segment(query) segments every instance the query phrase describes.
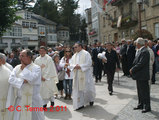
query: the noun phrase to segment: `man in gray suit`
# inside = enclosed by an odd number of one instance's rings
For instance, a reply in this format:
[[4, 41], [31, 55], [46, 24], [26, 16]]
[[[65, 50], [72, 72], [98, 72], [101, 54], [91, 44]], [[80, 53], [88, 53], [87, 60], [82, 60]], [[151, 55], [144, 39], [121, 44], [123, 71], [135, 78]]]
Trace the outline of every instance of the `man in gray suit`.
[[133, 67], [130, 70], [130, 74], [131, 74], [133, 79], [136, 80], [137, 87], [138, 99], [138, 105], [134, 110], [142, 109], [142, 113], [145, 113], [151, 111], [150, 100], [150, 95], [149, 82], [148, 82], [150, 78], [149, 71], [149, 64], [150, 56], [149, 52], [145, 46], [144, 47], [145, 43], [145, 40], [143, 38], [139, 38], [134, 42], [136, 42], [136, 46], [138, 50], [137, 49], [137, 53], [133, 63]]

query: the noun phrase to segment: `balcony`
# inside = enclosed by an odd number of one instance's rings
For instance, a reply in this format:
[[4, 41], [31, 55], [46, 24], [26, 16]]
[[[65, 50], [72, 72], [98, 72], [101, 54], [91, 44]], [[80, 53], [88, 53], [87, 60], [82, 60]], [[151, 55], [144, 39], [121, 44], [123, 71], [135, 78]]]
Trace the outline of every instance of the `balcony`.
[[[137, 18], [138, 17], [133, 14], [129, 12], [129, 13], [124, 14], [122, 15], [121, 24], [120, 26], [122, 26], [118, 29], [124, 29], [132, 27], [136, 25], [137, 25], [138, 21]], [[118, 18], [116, 18], [112, 20], [112, 24], [111, 27], [113, 28], [117, 28]]]
[[130, 13], [126, 13], [125, 15], [124, 13], [121, 21], [121, 28], [124, 28], [122, 29], [132, 27], [136, 25], [137, 25], [138, 21], [137, 15], [136, 17], [134, 14]]
[[111, 3], [112, 6], [118, 6], [122, 5], [125, 1], [129, 1], [127, 0], [112, 0]]
[[11, 47], [20, 47], [22, 45], [19, 43], [11, 43]]
[[8, 45], [7, 43], [6, 43], [0, 43], [0, 48], [3, 49], [9, 46]]
[[112, 21], [111, 27], [113, 28], [117, 28], [117, 24], [118, 18], [114, 18]]

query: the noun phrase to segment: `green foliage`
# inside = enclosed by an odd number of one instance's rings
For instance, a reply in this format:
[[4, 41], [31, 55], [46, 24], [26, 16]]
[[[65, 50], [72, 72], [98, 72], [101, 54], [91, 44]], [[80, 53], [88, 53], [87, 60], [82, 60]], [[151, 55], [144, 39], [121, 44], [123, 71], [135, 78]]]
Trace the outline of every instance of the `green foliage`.
[[17, 1], [15, 0], [0, 0], [0, 19], [1, 17], [0, 22], [0, 36], [2, 36], [3, 32], [5, 32], [7, 28], [9, 28], [18, 18], [15, 13], [16, 11], [15, 4], [16, 6]]
[[133, 37], [134, 41], [135, 40], [139, 37], [143, 37], [141, 38], [152, 40], [153, 38], [152, 34], [147, 30], [143, 29], [141, 31], [141, 36], [139, 30], [136, 31]]
[[33, 9], [33, 12], [44, 17], [53, 21], [57, 23], [59, 23], [59, 14], [57, 9], [58, 9], [57, 3], [53, 0], [52, 1], [44, 0], [37, 0], [37, 1]]
[[17, 8], [20, 10], [24, 10], [30, 8], [31, 6], [32, 5], [29, 3], [34, 3], [36, 1], [34, 0], [18, 0], [17, 4]]

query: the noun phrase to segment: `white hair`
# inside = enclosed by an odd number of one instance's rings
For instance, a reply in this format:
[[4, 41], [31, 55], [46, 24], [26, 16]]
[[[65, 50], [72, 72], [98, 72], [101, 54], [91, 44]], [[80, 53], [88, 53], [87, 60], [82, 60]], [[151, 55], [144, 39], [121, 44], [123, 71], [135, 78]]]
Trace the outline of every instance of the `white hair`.
[[136, 39], [138, 40], [134, 41], [142, 46], [146, 45], [145, 44], [145, 40], [142, 38], [140, 37]]
[[1, 61], [3, 58], [6, 62], [6, 55], [2, 53], [0, 53], [0, 57]]

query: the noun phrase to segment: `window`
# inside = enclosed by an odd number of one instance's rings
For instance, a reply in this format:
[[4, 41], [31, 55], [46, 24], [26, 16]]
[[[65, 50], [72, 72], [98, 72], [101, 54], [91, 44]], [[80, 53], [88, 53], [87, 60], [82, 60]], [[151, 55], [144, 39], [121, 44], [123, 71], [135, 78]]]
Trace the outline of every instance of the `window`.
[[141, 28], [147, 30], [147, 28], [148, 27], [144, 26]]
[[118, 18], [117, 17], [117, 13], [118, 12], [114, 11], [114, 19]]
[[133, 3], [130, 3], [129, 6], [129, 13], [132, 13], [133, 5]]
[[30, 28], [36, 28], [36, 23], [32, 22], [30, 22]]
[[43, 26], [39, 26], [38, 29], [39, 34], [44, 35], [45, 35], [45, 27]]
[[22, 21], [22, 26], [25, 27], [29, 27], [29, 22]]
[[31, 19], [31, 12], [25, 12], [25, 19]]
[[125, 32], [122, 32], [122, 38], [125, 38]]
[[13, 32], [13, 36], [22, 36], [22, 28], [20, 27], [14, 27], [12, 28]]
[[156, 23], [155, 26], [155, 37], [158, 38], [159, 38], [159, 23]]
[[22, 36], [22, 28], [20, 27], [15, 26], [13, 27], [9, 29], [8, 28], [6, 33], [4, 33], [4, 36]]
[[69, 32], [66, 32], [66, 37], [69, 37]]
[[103, 27], [105, 27], [105, 17], [103, 17]]
[[154, 0], [154, 5], [157, 4], [159, 4], [159, 0]]

